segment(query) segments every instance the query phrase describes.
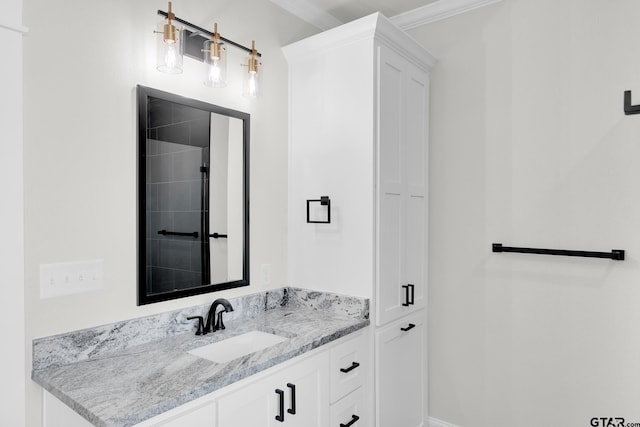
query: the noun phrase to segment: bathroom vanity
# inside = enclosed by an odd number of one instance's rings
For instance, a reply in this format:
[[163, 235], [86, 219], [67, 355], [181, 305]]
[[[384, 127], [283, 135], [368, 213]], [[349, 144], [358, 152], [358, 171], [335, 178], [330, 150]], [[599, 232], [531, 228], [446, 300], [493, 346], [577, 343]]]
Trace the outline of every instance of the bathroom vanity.
[[[203, 306], [42, 339], [34, 341], [34, 362], [33, 379], [45, 389], [43, 408], [45, 426], [186, 426], [248, 427], [284, 425], [326, 427], [332, 418], [346, 425], [353, 419], [367, 420], [370, 416], [370, 381], [372, 364], [368, 328], [368, 300], [290, 288], [231, 299], [235, 309], [226, 319], [226, 330], [199, 336], [195, 336], [195, 324], [185, 318], [203, 313], [207, 307]], [[286, 338], [275, 344], [219, 363], [194, 355], [190, 351], [255, 331]]]

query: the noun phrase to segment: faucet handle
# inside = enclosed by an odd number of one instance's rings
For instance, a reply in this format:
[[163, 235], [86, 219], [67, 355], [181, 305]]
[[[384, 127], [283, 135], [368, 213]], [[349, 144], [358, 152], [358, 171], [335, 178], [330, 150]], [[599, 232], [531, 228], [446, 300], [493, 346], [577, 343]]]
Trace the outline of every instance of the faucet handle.
[[207, 331], [204, 331], [204, 320], [202, 316], [194, 316], [190, 317], [187, 317], [187, 320], [191, 320], [198, 319], [198, 325], [196, 333], [196, 335], [203, 335], [207, 333]]
[[217, 319], [214, 327], [214, 331], [217, 330], [222, 330], [226, 329], [224, 324], [223, 321], [223, 313], [226, 311], [219, 311], [221, 312], [217, 313]]

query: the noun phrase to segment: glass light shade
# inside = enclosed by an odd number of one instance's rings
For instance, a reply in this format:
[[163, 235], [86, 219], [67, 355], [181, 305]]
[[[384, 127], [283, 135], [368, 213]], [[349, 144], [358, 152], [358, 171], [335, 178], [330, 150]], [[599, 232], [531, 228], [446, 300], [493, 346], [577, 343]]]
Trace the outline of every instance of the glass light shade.
[[224, 44], [220, 43], [216, 43], [212, 40], [208, 40], [204, 42], [203, 54], [204, 52], [204, 62], [206, 66], [206, 72], [204, 84], [211, 87], [225, 87], [227, 83], [227, 69], [226, 50]]
[[261, 58], [253, 55], [250, 55], [247, 62], [243, 68], [243, 96], [250, 98], [259, 98], [261, 95], [264, 70]]
[[157, 30], [157, 69], [162, 72], [172, 74], [178, 74], [183, 72], [183, 51], [182, 28], [173, 22], [169, 23], [166, 19], [158, 23]]

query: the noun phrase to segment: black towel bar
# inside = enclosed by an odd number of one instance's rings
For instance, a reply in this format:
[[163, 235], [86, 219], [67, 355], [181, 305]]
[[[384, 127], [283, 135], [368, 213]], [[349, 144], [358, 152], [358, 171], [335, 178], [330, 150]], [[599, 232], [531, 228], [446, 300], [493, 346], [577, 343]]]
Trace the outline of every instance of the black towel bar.
[[625, 250], [615, 249], [610, 252], [579, 251], [573, 250], [545, 249], [503, 246], [501, 243], [492, 243], [492, 251], [499, 253], [503, 252], [520, 253], [567, 256], [599, 258], [606, 258], [614, 260], [621, 261], [625, 259]]
[[186, 236], [189, 237], [197, 238], [199, 234], [197, 233], [199, 232], [176, 232], [164, 230], [162, 230], [158, 231], [158, 234], [163, 235]]

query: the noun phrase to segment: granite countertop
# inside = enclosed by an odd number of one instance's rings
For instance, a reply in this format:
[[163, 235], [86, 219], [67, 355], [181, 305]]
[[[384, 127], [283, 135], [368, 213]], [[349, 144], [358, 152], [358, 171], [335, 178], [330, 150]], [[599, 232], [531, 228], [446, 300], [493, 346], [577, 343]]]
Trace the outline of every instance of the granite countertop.
[[[225, 314], [225, 330], [201, 336], [195, 336], [195, 321], [185, 321], [188, 316], [205, 315], [208, 307], [202, 306], [36, 340], [33, 344], [34, 358], [33, 380], [96, 426], [131, 426], [299, 355], [365, 327], [369, 324], [369, 300], [290, 288], [231, 299], [235, 312]], [[190, 350], [254, 330], [272, 333], [288, 339], [271, 347], [228, 362], [219, 364], [188, 354]]]

